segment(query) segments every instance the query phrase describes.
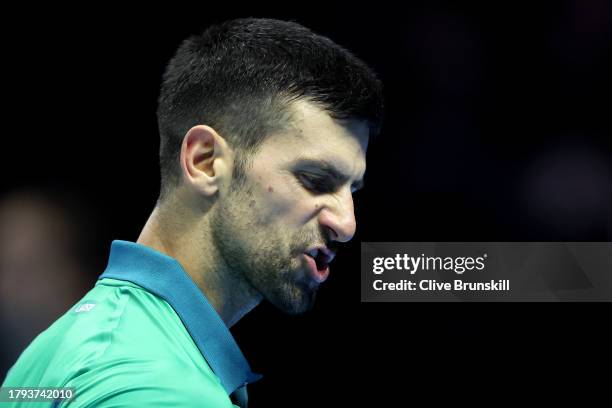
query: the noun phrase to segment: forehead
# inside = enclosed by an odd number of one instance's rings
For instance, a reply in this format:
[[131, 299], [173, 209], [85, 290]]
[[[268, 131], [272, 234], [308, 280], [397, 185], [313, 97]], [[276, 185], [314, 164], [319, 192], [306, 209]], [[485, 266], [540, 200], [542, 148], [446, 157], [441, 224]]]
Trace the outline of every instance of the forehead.
[[292, 117], [291, 124], [281, 131], [276, 132], [265, 139], [255, 157], [275, 163], [290, 162], [303, 159], [321, 160], [332, 164], [345, 174], [357, 179], [363, 177], [366, 167], [365, 156], [368, 142], [369, 128], [365, 122], [354, 120], [345, 120], [341, 121], [334, 119], [326, 112], [312, 103], [305, 101], [298, 101], [293, 103], [291, 110]]

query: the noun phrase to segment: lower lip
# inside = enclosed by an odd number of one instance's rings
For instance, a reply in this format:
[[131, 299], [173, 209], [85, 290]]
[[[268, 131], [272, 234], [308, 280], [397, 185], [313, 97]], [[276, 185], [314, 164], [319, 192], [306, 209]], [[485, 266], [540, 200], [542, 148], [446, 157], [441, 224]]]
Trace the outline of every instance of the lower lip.
[[304, 254], [303, 256], [305, 257], [310, 270], [311, 277], [318, 283], [322, 283], [328, 278], [329, 274], [329, 268], [328, 264], [323, 270], [318, 270], [315, 260], [311, 256]]

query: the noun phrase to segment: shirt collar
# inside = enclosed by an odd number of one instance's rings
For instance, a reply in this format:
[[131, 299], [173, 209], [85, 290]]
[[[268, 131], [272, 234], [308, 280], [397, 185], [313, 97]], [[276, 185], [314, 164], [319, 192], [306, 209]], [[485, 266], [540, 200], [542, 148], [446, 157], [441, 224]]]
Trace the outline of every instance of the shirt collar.
[[168, 256], [143, 245], [126, 241], [114, 240], [112, 244], [108, 265], [104, 272], [98, 279], [108, 278], [129, 281], [165, 300], [175, 311], [182, 321], [201, 353], [217, 376], [228, 395], [240, 387], [260, 379], [261, 375], [251, 372], [249, 365], [230, 332], [225, 324], [201, 291], [176, 260]]

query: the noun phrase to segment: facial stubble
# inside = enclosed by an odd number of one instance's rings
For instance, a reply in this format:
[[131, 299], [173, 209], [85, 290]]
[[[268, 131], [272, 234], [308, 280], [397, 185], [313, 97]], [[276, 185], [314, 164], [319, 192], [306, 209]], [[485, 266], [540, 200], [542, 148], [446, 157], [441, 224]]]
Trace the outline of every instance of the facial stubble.
[[282, 311], [289, 314], [299, 314], [311, 309], [315, 301], [318, 285], [308, 278], [303, 252], [310, 244], [320, 242], [316, 233], [310, 233], [305, 229], [291, 233], [277, 223], [273, 215], [265, 213], [254, 198], [253, 185], [247, 180], [229, 193], [225, 198], [221, 199], [211, 218], [212, 239], [219, 255], [219, 265], [233, 282], [237, 282], [243, 289], [237, 296], [250, 296], [258, 294]]

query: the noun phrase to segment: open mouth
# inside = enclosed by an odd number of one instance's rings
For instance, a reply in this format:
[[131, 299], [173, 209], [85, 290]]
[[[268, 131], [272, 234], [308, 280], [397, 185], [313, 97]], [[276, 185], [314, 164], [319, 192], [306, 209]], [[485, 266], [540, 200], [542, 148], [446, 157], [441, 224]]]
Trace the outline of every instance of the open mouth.
[[329, 275], [329, 264], [334, 257], [334, 253], [326, 248], [314, 248], [305, 252], [304, 255], [309, 266], [312, 278], [319, 283], [321, 283], [326, 280]]
[[306, 251], [306, 255], [314, 259], [317, 269], [318, 270], [322, 270], [328, 267], [328, 265], [327, 256], [321, 251], [317, 249], [314, 249], [307, 252]]

